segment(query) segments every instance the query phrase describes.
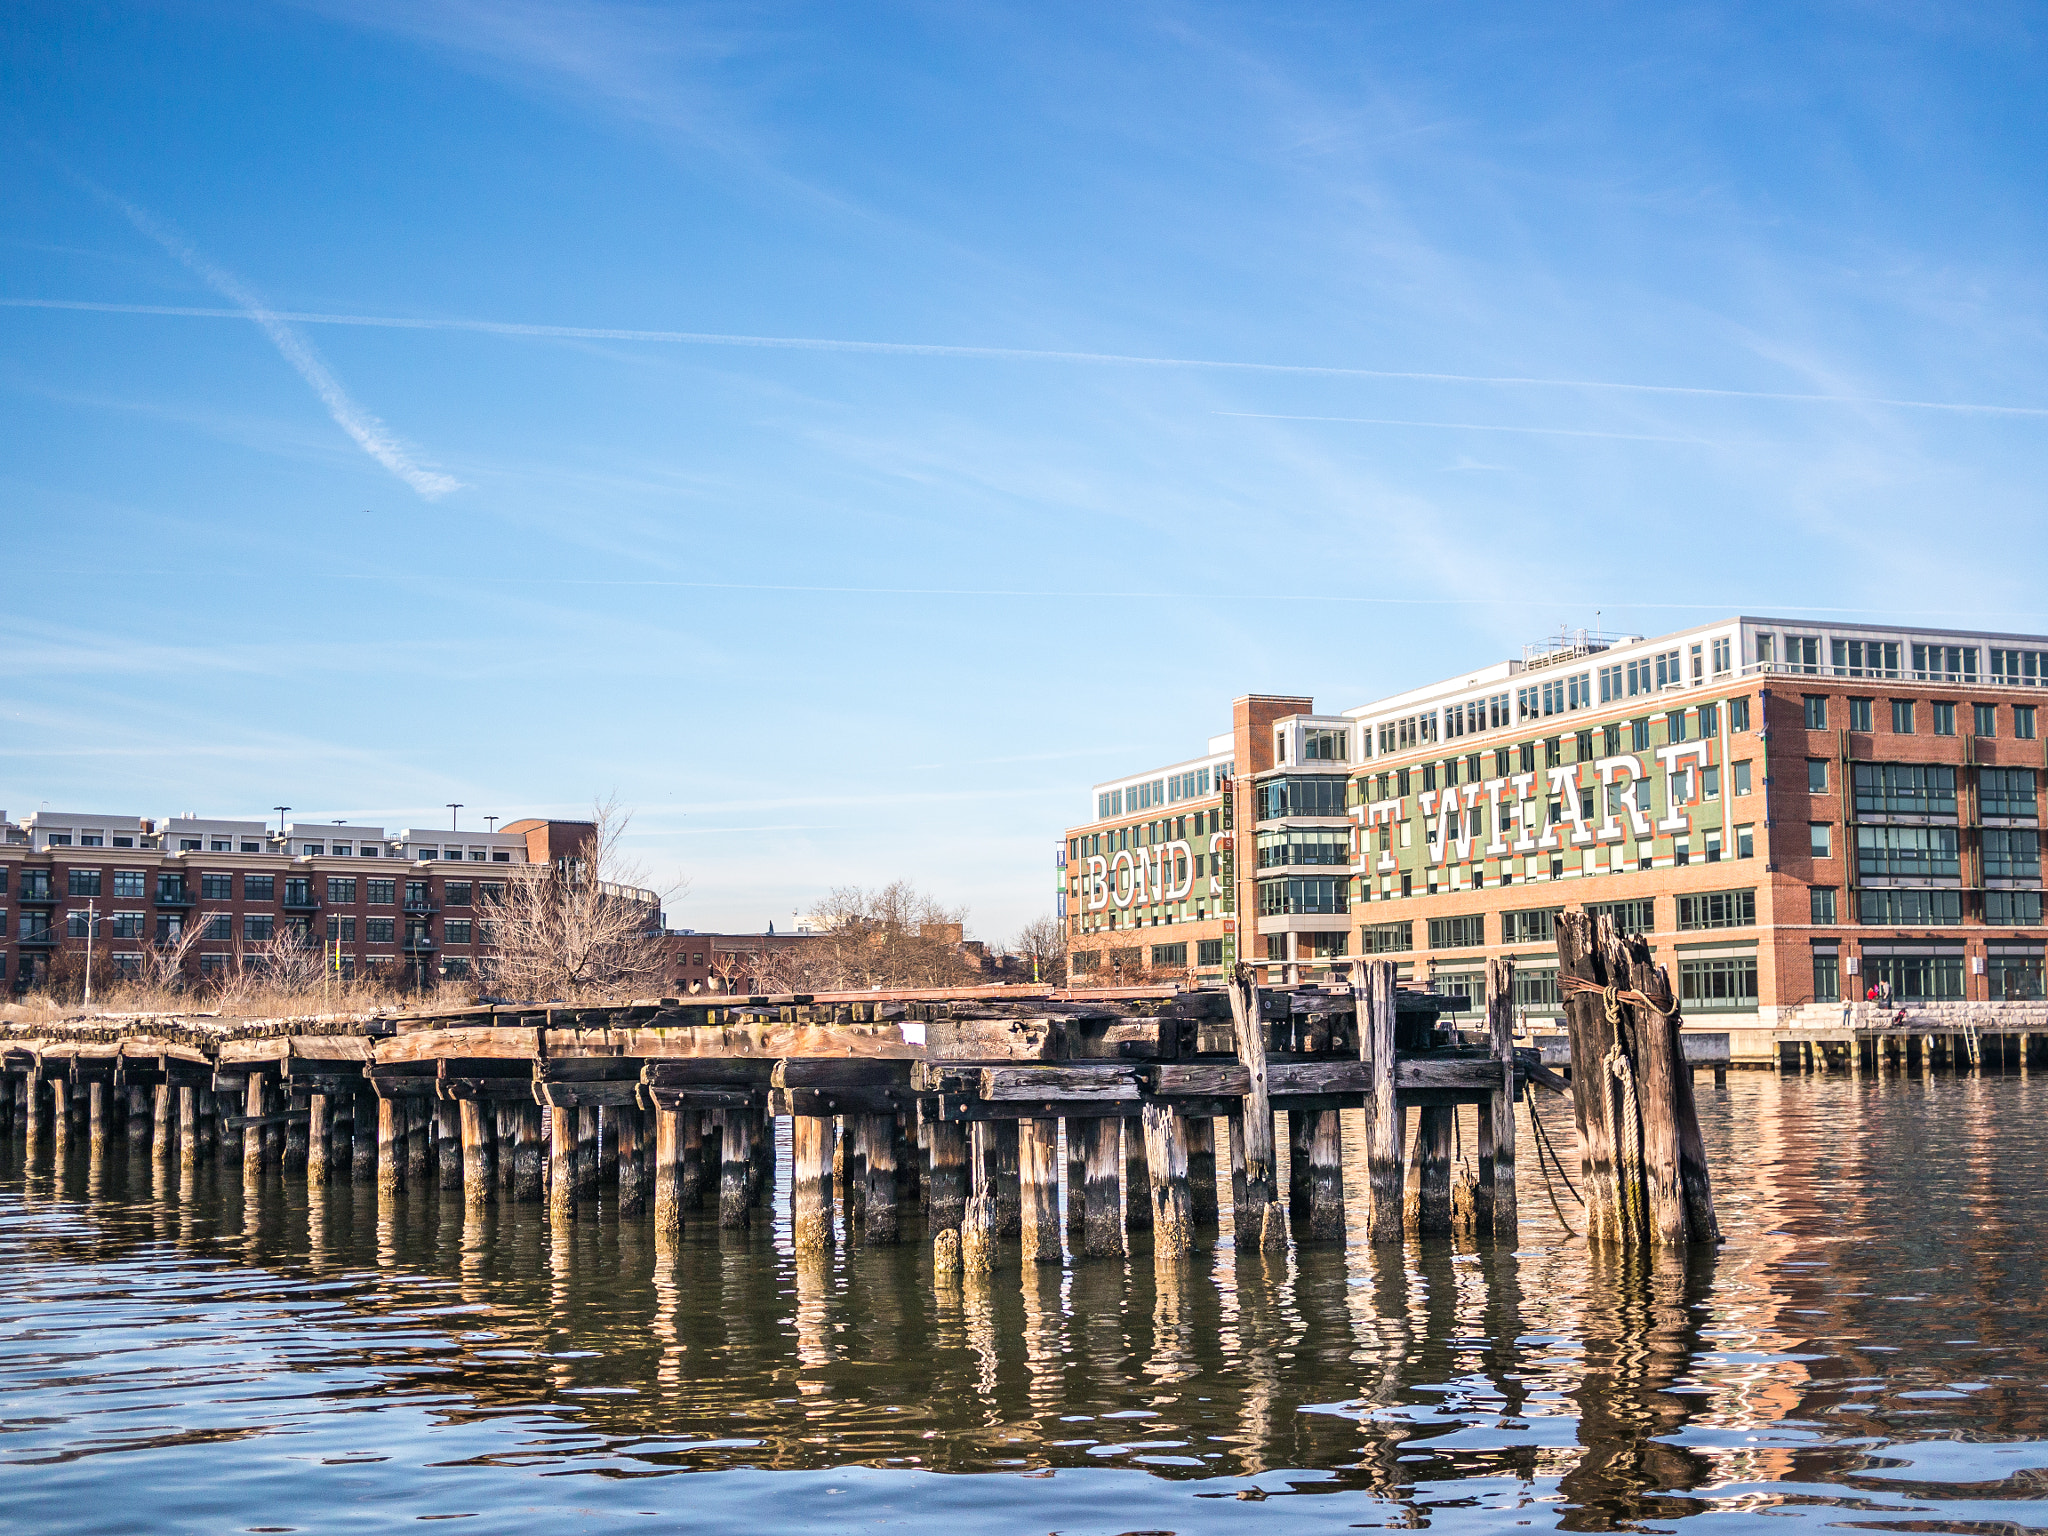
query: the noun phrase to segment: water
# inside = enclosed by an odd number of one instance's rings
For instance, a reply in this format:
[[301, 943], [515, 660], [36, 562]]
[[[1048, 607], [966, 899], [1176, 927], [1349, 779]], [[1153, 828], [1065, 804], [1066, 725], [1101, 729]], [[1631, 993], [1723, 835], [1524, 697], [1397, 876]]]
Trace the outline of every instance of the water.
[[[2048, 1528], [2048, 1385], [2040, 1236], [2048, 1207], [2047, 1083], [2039, 1076], [1858, 1080], [1733, 1073], [1727, 1093], [1700, 1095], [1727, 1244], [1716, 1254], [1645, 1277], [1616, 1273], [1561, 1228], [1523, 1132], [1523, 1244], [1512, 1254], [1413, 1241], [1396, 1261], [1365, 1248], [1238, 1256], [1225, 1230], [1180, 1270], [1156, 1273], [1149, 1255], [935, 1289], [922, 1242], [799, 1267], [789, 1253], [787, 1214], [745, 1236], [695, 1225], [673, 1255], [658, 1255], [648, 1226], [589, 1217], [557, 1244], [534, 1206], [466, 1216], [438, 1192], [378, 1206], [373, 1192], [276, 1178], [245, 1192], [238, 1168], [159, 1174], [119, 1138], [97, 1172], [76, 1142], [68, 1168], [24, 1171], [19, 1137], [0, 1156], [0, 1520], [21, 1531], [337, 1531], [448, 1519], [476, 1528], [1022, 1532], [1725, 1529], [1787, 1519], [1833, 1529], [1952, 1531]], [[1545, 1120], [1568, 1148], [1567, 1111], [1545, 1095]]]

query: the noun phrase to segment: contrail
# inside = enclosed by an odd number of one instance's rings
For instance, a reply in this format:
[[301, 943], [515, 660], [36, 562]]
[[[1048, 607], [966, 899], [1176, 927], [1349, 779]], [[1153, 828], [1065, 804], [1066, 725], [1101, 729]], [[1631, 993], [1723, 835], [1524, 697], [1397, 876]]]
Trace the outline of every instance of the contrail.
[[202, 311], [212, 316], [253, 320], [325, 404], [334, 420], [364, 451], [426, 500], [434, 500], [463, 486], [455, 477], [421, 467], [383, 423], [351, 399], [314, 349], [285, 323], [296, 318], [270, 309], [250, 288], [132, 204], [98, 187], [93, 189], [137, 228], [215, 290], [238, 306], [236, 310]]
[[1646, 442], [1717, 446], [1711, 440], [1695, 437], [1640, 434], [1569, 428], [1381, 418], [1222, 411], [1214, 411], [1215, 416], [1240, 419], [1346, 424], [1361, 424], [1560, 436]]
[[[1535, 388], [1880, 407], [1953, 413], [2045, 418], [2048, 407], [1582, 379], [1475, 375], [1443, 372], [1150, 356], [1095, 352], [805, 337], [785, 337], [608, 327], [590, 327], [463, 319], [435, 319], [283, 311], [267, 312], [273, 320], [312, 325], [332, 325], [562, 339], [652, 342], [687, 345], [978, 359], [1336, 377], [1518, 388]], [[198, 318], [251, 318], [244, 310], [27, 298], [0, 298], [0, 306]]]

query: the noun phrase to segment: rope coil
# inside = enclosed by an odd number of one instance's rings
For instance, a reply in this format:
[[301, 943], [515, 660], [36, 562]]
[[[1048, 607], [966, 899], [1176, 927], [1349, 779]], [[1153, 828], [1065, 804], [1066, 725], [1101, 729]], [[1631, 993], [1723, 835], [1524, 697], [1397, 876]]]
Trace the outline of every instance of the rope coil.
[[1603, 986], [1599, 983], [1568, 974], [1558, 976], [1558, 984], [1565, 993], [1595, 993], [1602, 997], [1606, 1021], [1612, 1025], [1620, 1021], [1619, 1005], [1623, 1002], [1647, 1008], [1668, 1019], [1678, 1015], [1679, 1001], [1674, 997], [1668, 1010], [1651, 997], [1639, 991], [1623, 989], [1616, 985]]

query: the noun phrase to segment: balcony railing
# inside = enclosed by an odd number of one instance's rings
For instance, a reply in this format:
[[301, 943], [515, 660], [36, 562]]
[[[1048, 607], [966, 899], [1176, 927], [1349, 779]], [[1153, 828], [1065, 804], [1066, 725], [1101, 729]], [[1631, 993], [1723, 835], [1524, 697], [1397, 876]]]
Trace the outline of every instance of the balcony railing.
[[189, 907], [196, 904], [196, 898], [186, 889], [165, 890], [160, 888], [155, 895], [155, 904], [160, 907]]
[[54, 947], [59, 943], [61, 935], [57, 929], [46, 929], [21, 935], [18, 941], [22, 947]]
[[322, 905], [320, 899], [308, 893], [301, 894], [287, 893], [282, 902], [283, 908], [289, 911], [315, 911]]
[[404, 941], [402, 948], [408, 953], [428, 953], [436, 950], [436, 944], [432, 939], [423, 935], [416, 936], [408, 935]]
[[421, 901], [407, 900], [403, 905], [403, 911], [408, 914], [417, 915], [423, 915], [436, 913], [440, 911], [440, 905], [434, 902], [425, 900]]
[[31, 905], [57, 905], [60, 899], [49, 886], [27, 886], [16, 897], [17, 903]]

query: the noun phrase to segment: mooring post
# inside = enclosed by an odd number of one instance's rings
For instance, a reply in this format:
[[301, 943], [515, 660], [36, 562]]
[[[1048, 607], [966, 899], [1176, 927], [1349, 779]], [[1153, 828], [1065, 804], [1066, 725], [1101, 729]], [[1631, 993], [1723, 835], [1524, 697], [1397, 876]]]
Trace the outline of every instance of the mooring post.
[[959, 1230], [968, 1196], [968, 1128], [963, 1122], [932, 1119], [925, 1124], [929, 1153], [929, 1182], [926, 1196], [928, 1229], [934, 1237], [944, 1230]]
[[1376, 1244], [1400, 1244], [1404, 1238], [1405, 1171], [1404, 1166], [1405, 1135], [1404, 1114], [1399, 1102], [1396, 1018], [1396, 967], [1394, 961], [1360, 961], [1355, 973], [1354, 993], [1359, 1051], [1371, 1064], [1371, 1093], [1367, 1113], [1367, 1152], [1369, 1191], [1369, 1240]]
[[1152, 1201], [1147, 1160], [1147, 1144], [1142, 1115], [1128, 1115], [1121, 1120], [1124, 1169], [1125, 1201], [1125, 1222], [1127, 1231], [1149, 1230], [1152, 1225]]
[[172, 1161], [176, 1148], [175, 1131], [176, 1118], [174, 1090], [167, 1072], [152, 1090], [152, 1156], [158, 1164]]
[[[981, 1121], [970, 1124], [969, 1151], [970, 1189], [959, 1233], [959, 1246], [963, 1272], [973, 1276], [985, 1276], [993, 1272], [995, 1256], [996, 1198], [994, 1188], [994, 1140], [992, 1122]], [[935, 1263], [941, 1248], [935, 1244]]]
[[1144, 1104], [1139, 1119], [1146, 1154], [1147, 1192], [1155, 1258], [1175, 1259], [1188, 1253], [1192, 1247], [1194, 1218], [1188, 1180], [1185, 1123], [1168, 1105]]
[[324, 1185], [328, 1183], [330, 1164], [331, 1113], [329, 1094], [315, 1089], [308, 1097], [307, 1148], [307, 1178], [310, 1185]]
[[1344, 1198], [1342, 1163], [1341, 1111], [1331, 1108], [1303, 1112], [1301, 1118], [1307, 1122], [1305, 1156], [1308, 1189], [1306, 1225], [1308, 1240], [1320, 1243], [1341, 1243], [1345, 1237]]
[[1024, 1263], [1058, 1265], [1063, 1258], [1058, 1205], [1058, 1120], [1035, 1118], [1018, 1122], [1022, 1246]]
[[1251, 966], [1241, 962], [1234, 969], [1228, 987], [1237, 1057], [1247, 1071], [1249, 1083], [1239, 1111], [1244, 1132], [1245, 1201], [1236, 1218], [1236, 1240], [1241, 1248], [1255, 1245], [1279, 1249], [1286, 1244], [1286, 1221], [1277, 1206], [1273, 1116], [1271, 1111], [1266, 1056], [1266, 1028], [1262, 1016], [1261, 993]]
[[24, 1074], [26, 1111], [24, 1131], [25, 1141], [25, 1161], [32, 1168], [40, 1156], [43, 1137], [43, 1079], [38, 1071], [32, 1070]]
[[496, 1187], [495, 1164], [496, 1160], [495, 1129], [488, 1104], [473, 1098], [465, 1098], [457, 1103], [461, 1152], [460, 1182], [466, 1208], [483, 1209], [492, 1199]]
[[405, 1147], [410, 1120], [405, 1101], [380, 1096], [377, 1101], [376, 1128], [376, 1185], [380, 1194], [392, 1194], [402, 1189], [404, 1179]]
[[1478, 1147], [1480, 1170], [1478, 1225], [1481, 1233], [1490, 1233], [1496, 1241], [1512, 1245], [1518, 1241], [1515, 1104], [1518, 1095], [1513, 1039], [1513, 960], [1499, 957], [1486, 962], [1486, 1012], [1490, 1049], [1502, 1072], [1502, 1081], [1480, 1107]]
[[577, 1198], [577, 1158], [578, 1110], [572, 1107], [551, 1105], [547, 1109], [548, 1151], [548, 1177], [547, 1200], [550, 1223], [558, 1228], [573, 1220]]
[[1215, 1225], [1219, 1216], [1216, 1158], [1216, 1122], [1211, 1116], [1189, 1118], [1184, 1122], [1188, 1153], [1188, 1180], [1193, 1218], [1200, 1225]]
[[645, 1214], [647, 1203], [644, 1159], [642, 1149], [643, 1116], [637, 1106], [619, 1106], [614, 1111], [617, 1146], [616, 1159], [618, 1186], [618, 1213], [621, 1218], [637, 1218]]
[[680, 1237], [684, 1228], [682, 1186], [682, 1109], [656, 1107], [652, 1112], [654, 1122], [653, 1201], [654, 1226], [658, 1241], [672, 1242]]
[[749, 1183], [752, 1169], [751, 1116], [745, 1111], [729, 1108], [722, 1115], [719, 1199], [719, 1227], [727, 1229], [746, 1229], [750, 1223], [751, 1201]]
[[106, 1098], [109, 1086], [96, 1079], [90, 1082], [88, 1089], [88, 1149], [91, 1160], [97, 1164], [104, 1159], [106, 1148]]
[[[1614, 1099], [1620, 1086], [1614, 1076], [1618, 1045], [1617, 1026], [1606, 1019], [1603, 993], [1610, 981], [1602, 964], [1592, 919], [1580, 908], [1567, 908], [1555, 923], [1559, 961], [1558, 976], [1571, 1051], [1574, 1116], [1578, 1133], [1586, 1232], [1589, 1242], [1627, 1241], [1631, 1223], [1619, 1200]], [[1566, 988], [1567, 977], [1578, 982], [1581, 989]], [[1625, 986], [1625, 978], [1612, 979]]]
[[865, 1193], [864, 1198], [863, 1243], [868, 1246], [888, 1246], [897, 1243], [899, 1235], [899, 1215], [897, 1202], [896, 1125], [894, 1113], [866, 1114], [857, 1117]]
[[834, 1121], [830, 1116], [795, 1115], [791, 1123], [792, 1167], [791, 1202], [794, 1249], [799, 1255], [817, 1255], [830, 1251], [834, 1243], [832, 1180]]

